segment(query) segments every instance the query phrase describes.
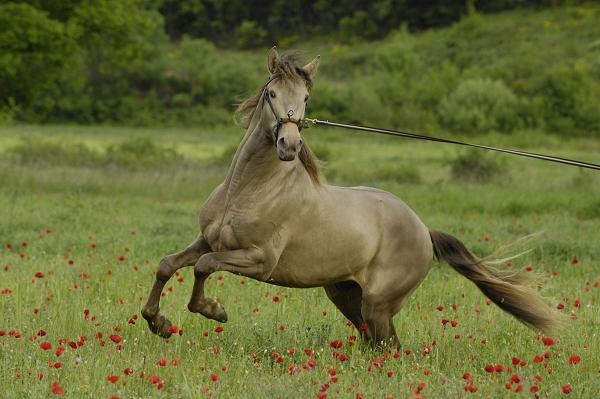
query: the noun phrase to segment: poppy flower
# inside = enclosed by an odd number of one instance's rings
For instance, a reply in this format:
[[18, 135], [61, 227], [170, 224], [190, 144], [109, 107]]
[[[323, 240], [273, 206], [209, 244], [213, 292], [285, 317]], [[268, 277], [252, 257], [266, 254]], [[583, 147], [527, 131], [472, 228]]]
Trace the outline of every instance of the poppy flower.
[[163, 367], [167, 365], [168, 363], [167, 359], [161, 358], [159, 359], [154, 363], [157, 365]]
[[108, 381], [114, 384], [118, 381], [119, 377], [115, 375], [111, 375], [107, 376], [107, 381]]
[[221, 326], [216, 326], [214, 330], [215, 333], [220, 333], [224, 331], [223, 327]]
[[48, 350], [52, 348], [52, 344], [50, 342], [46, 341], [45, 341], [41, 343], [40, 343], [39, 347], [44, 350]]
[[571, 388], [570, 384], [564, 384], [561, 388], [561, 389], [564, 394], [570, 394], [572, 392], [572, 388]]
[[330, 346], [333, 348], [337, 349], [342, 348], [343, 344], [344, 343], [340, 340], [334, 340], [330, 342]]
[[110, 334], [109, 337], [114, 343], [118, 344], [122, 342], [122, 339], [120, 335], [116, 334]]
[[581, 361], [581, 357], [579, 355], [573, 354], [575, 355], [571, 355], [568, 360], [568, 364], [573, 365], [577, 364]]
[[51, 387], [51, 391], [54, 395], [61, 396], [65, 394], [64, 389], [60, 386], [59, 382], [55, 380], [52, 384]]
[[213, 382], [217, 382], [217, 381], [219, 377], [220, 376], [216, 373], [212, 373], [210, 376], [210, 377]]
[[542, 341], [545, 346], [550, 346], [555, 344], [555, 340], [553, 338], [549, 337], [544, 337], [543, 336]]

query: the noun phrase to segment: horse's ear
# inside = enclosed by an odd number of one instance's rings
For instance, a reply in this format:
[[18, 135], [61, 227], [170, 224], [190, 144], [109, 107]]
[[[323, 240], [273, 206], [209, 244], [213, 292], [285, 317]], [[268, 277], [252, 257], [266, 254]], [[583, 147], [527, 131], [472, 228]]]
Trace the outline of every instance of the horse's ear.
[[279, 62], [279, 55], [276, 49], [276, 45], [269, 50], [267, 63], [268, 69], [268, 70], [271, 75], [275, 73], [277, 66]]
[[320, 55], [318, 55], [309, 63], [303, 67], [303, 70], [308, 74], [311, 79], [315, 76], [320, 63]]

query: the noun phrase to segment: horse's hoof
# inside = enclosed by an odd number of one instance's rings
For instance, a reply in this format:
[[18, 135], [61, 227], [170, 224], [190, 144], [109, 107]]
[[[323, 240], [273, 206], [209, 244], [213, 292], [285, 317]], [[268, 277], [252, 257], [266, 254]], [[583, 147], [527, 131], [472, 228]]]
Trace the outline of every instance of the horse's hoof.
[[200, 304], [189, 303], [188, 308], [191, 312], [195, 313], [199, 313], [207, 318], [215, 320], [219, 322], [224, 323], [228, 320], [226, 312], [224, 308], [220, 303], [215, 300], [211, 298], [204, 298]]
[[163, 338], [169, 338], [172, 334], [170, 328], [172, 325], [172, 323], [160, 313], [152, 319], [147, 320], [150, 329], [153, 333], [158, 335]]

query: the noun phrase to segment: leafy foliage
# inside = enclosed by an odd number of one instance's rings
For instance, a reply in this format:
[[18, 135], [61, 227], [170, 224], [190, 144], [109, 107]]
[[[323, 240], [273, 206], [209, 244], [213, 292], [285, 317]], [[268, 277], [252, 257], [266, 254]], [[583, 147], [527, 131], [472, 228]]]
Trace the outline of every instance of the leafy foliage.
[[[272, 0], [267, 8], [251, 7], [242, 2], [147, 0], [56, 1], [3, 2], [0, 9], [0, 121], [102, 123], [134, 125], [214, 126], [230, 122], [235, 103], [256, 90], [265, 79], [264, 52], [225, 51], [218, 46], [236, 46], [244, 49], [275, 43], [318, 49], [324, 58], [309, 106], [309, 115], [335, 120], [428, 132], [445, 131], [457, 134], [477, 134], [492, 131], [507, 133], [522, 129], [551, 131], [560, 135], [600, 135], [600, 65], [594, 51], [598, 46], [600, 7], [589, 5], [543, 9], [549, 2], [495, 1], [480, 5], [473, 2], [441, 2], [433, 4], [406, 0], [384, 0], [367, 3], [353, 0], [301, 2]], [[435, 31], [417, 32], [420, 27], [447, 26]], [[493, 15], [481, 14], [515, 8], [519, 10]], [[326, 37], [338, 44], [323, 44]], [[533, 12], [525, 3], [541, 8]]]
[[517, 111], [519, 105], [517, 97], [503, 82], [487, 79], [476, 78], [462, 81], [457, 88], [441, 101], [439, 108], [440, 119], [442, 126], [454, 132], [471, 134], [489, 131], [497, 131], [510, 132], [518, 126], [519, 122]]

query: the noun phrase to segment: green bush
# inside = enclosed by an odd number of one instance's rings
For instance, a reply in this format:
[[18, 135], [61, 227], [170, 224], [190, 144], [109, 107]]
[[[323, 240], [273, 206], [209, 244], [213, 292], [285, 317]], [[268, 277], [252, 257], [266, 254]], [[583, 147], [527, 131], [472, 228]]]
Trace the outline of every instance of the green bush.
[[507, 175], [501, 163], [498, 162], [489, 154], [484, 153], [483, 151], [474, 149], [458, 156], [450, 162], [451, 170], [451, 174], [454, 179], [470, 183], [486, 183]]
[[102, 161], [104, 165], [132, 168], [162, 167], [176, 164], [183, 161], [183, 157], [172, 148], [167, 148], [157, 145], [153, 140], [143, 137], [141, 138], [132, 138], [115, 145], [110, 145], [107, 149]]
[[446, 128], [456, 133], [468, 134], [485, 133], [492, 131], [505, 132], [511, 132], [521, 124], [518, 111], [519, 101], [515, 94], [501, 81], [484, 78], [473, 78], [460, 83], [456, 89], [441, 101], [438, 111], [441, 125]]
[[72, 55], [77, 49], [73, 30], [63, 24], [48, 17], [46, 13], [24, 3], [8, 3], [0, 4], [0, 109], [10, 107], [14, 110], [32, 109], [45, 115], [53, 105], [52, 99], [59, 91], [56, 81], [63, 77], [63, 70], [67, 68], [72, 59]]
[[583, 134], [600, 136], [600, 83], [586, 67], [560, 67], [550, 71], [540, 83], [537, 91], [543, 119], [548, 130], [564, 135]]
[[13, 147], [8, 149], [7, 154], [14, 161], [21, 164], [52, 166], [56, 165], [73, 166], [95, 166], [100, 164], [101, 158], [99, 154], [91, 149], [83, 143], [79, 143], [67, 145], [61, 143], [35, 138], [30, 138]]

